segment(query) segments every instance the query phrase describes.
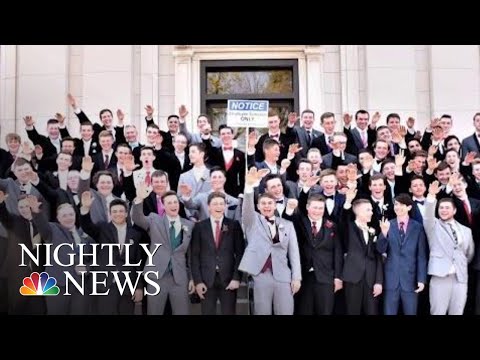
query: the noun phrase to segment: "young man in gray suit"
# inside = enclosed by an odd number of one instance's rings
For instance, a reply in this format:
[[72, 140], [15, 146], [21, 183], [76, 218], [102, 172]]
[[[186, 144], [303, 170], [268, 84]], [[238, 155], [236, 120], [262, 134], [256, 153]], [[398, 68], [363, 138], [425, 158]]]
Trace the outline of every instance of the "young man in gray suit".
[[453, 219], [457, 209], [452, 198], [443, 198], [438, 201], [438, 212], [440, 219], [435, 218], [436, 197], [440, 190], [438, 181], [434, 181], [430, 186], [425, 206], [425, 214], [423, 223], [430, 249], [430, 255], [428, 267], [428, 274], [432, 276], [430, 283], [430, 302], [432, 315], [462, 315], [467, 300], [468, 280], [467, 264], [473, 259], [474, 247], [471, 230]]
[[[132, 218], [135, 224], [147, 231], [151, 239], [151, 252], [155, 252], [153, 259], [153, 268], [146, 264], [145, 271], [158, 271], [158, 279], [150, 278], [160, 286], [160, 294], [147, 297], [147, 314], [152, 315], [162, 315], [168, 297], [171, 304], [173, 315], [188, 315], [190, 311], [189, 294], [195, 293], [195, 289], [190, 270], [188, 255], [193, 226], [193, 222], [179, 217], [179, 211], [180, 207], [179, 200], [175, 192], [169, 191], [162, 196], [162, 202], [165, 208], [165, 215], [161, 217], [152, 212], [146, 217], [143, 212], [143, 202], [153, 189], [142, 184], [137, 189], [137, 196], [134, 200], [132, 211]], [[156, 291], [148, 288], [152, 285], [148, 285], [146, 289], [151, 293]]]
[[261, 214], [255, 213], [253, 187], [258, 185], [263, 177], [268, 173], [268, 169], [257, 170], [256, 168], [251, 168], [246, 176], [246, 182], [243, 206], [243, 225], [248, 240], [248, 244], [238, 270], [252, 275], [254, 280], [254, 306], [256, 315], [272, 315], [272, 302], [275, 315], [292, 315], [294, 310], [293, 295], [301, 288], [301, 273], [299, 249], [296, 234], [292, 222], [275, 216], [276, 205], [274, 196], [267, 194], [263, 194], [258, 197], [258, 208]]
[[[179, 182], [179, 190], [183, 183], [189, 185], [192, 189], [192, 195], [193, 197], [199, 193], [204, 192], [208, 192], [211, 190], [210, 175], [209, 169], [205, 165], [205, 145], [202, 143], [198, 144], [193, 144], [190, 146], [189, 153], [190, 162], [193, 164], [193, 168], [187, 172], [180, 175]], [[179, 196], [181, 195], [180, 190], [176, 191]]]

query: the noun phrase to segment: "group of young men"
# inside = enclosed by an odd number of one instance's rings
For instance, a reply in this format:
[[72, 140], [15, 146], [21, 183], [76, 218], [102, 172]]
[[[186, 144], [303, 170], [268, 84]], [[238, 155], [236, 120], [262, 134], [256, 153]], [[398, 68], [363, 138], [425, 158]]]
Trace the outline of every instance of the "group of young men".
[[[168, 131], [164, 131], [153, 121], [154, 109], [146, 105], [146, 144], [141, 144], [136, 126], [124, 123], [124, 113], [118, 109], [116, 125], [111, 109], [100, 110], [100, 123], [92, 122], [69, 94], [68, 101], [79, 121], [80, 138], [72, 138], [61, 113], [47, 122], [46, 135], [40, 134], [31, 116], [24, 118], [29, 141], [22, 142], [18, 133], [5, 136], [8, 149], [0, 149], [0, 308], [12, 314], [189, 314], [195, 297], [201, 302], [202, 314], [216, 314], [218, 301], [222, 314], [235, 314], [238, 288], [245, 282], [253, 285], [253, 314], [300, 315], [357, 314], [480, 314], [480, 261], [474, 250], [480, 235], [475, 225], [480, 213], [480, 112], [473, 117], [475, 133], [462, 141], [452, 134], [453, 120], [448, 114], [431, 121], [423, 134], [415, 129], [415, 119], [409, 118], [402, 126], [399, 114], [389, 114], [380, 126], [381, 114], [358, 110], [354, 116], [345, 113], [341, 128], [332, 112], [320, 115], [321, 131], [314, 129], [315, 115], [312, 110], [289, 114], [284, 131], [279, 114], [270, 111], [267, 131], [261, 136], [255, 131], [249, 132], [246, 153], [235, 147], [235, 129], [221, 124], [217, 137], [213, 135], [209, 117], [203, 114], [197, 117], [197, 132], [191, 133], [184, 124], [189, 111], [183, 106], [167, 119]], [[23, 296], [19, 291], [26, 277], [45, 271], [57, 280], [58, 296]]]

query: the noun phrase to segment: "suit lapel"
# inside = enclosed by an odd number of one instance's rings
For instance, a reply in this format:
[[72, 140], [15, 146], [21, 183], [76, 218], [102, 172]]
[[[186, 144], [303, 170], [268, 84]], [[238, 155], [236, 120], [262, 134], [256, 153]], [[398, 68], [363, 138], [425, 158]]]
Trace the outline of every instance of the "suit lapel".
[[358, 129], [356, 128], [355, 127], [352, 131], [352, 136], [353, 134], [354, 141], [358, 149], [360, 149], [364, 148], [363, 142], [362, 142], [360, 134]]
[[313, 244], [314, 244], [314, 240], [313, 235], [311, 229], [311, 224], [309, 219], [305, 216], [301, 216], [302, 221], [305, 229], [306, 229], [306, 233], [308, 237], [308, 241]]
[[163, 217], [163, 225], [165, 229], [166, 239], [167, 240], [165, 245], [166, 245], [167, 248], [171, 250], [170, 237], [170, 224], [168, 219], [166, 215], [164, 216]]

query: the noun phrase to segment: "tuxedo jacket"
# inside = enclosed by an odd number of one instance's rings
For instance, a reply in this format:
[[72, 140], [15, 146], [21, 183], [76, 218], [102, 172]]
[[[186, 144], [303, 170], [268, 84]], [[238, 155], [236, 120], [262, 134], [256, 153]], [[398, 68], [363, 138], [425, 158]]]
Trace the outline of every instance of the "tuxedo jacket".
[[317, 228], [318, 232], [314, 237], [313, 233], [311, 223], [306, 210], [306, 197], [301, 195], [297, 211], [290, 215], [284, 212], [282, 217], [293, 222], [297, 236], [300, 253], [300, 259], [303, 279], [307, 275], [311, 268], [313, 268], [317, 282], [320, 283], [333, 285], [334, 278], [342, 279], [343, 263], [343, 251], [341, 241], [336, 225], [325, 217], [322, 220], [322, 226]]
[[[279, 142], [280, 148], [280, 154], [278, 164], [280, 164], [281, 160], [287, 157], [289, 146], [294, 143], [296, 139], [296, 135], [294, 131], [289, 131], [287, 135], [287, 133], [280, 132], [279, 139], [274, 139]], [[255, 162], [260, 162], [264, 161], [263, 144], [268, 137], [269, 137], [268, 132], [260, 137], [255, 147], [256, 151], [255, 152]]]
[[[365, 148], [361, 136], [359, 129], [356, 127], [352, 129], [351, 127], [347, 129], [344, 126], [344, 132], [347, 137], [347, 145], [346, 152], [351, 154], [357, 157], [359, 151]], [[376, 129], [371, 129], [369, 125], [367, 128], [367, 148], [373, 149], [373, 145], [376, 140]]]
[[213, 147], [209, 142], [204, 142], [207, 146], [207, 154], [208, 158], [207, 163], [210, 167], [218, 166], [226, 172], [225, 192], [235, 197], [244, 192], [246, 170], [245, 153], [237, 149], [233, 149], [234, 155], [231, 163], [227, 164], [223, 155], [222, 148]]
[[229, 219], [224, 217], [221, 226], [220, 243], [218, 249], [215, 244], [214, 234], [212, 230], [210, 217], [195, 224], [192, 234], [191, 249], [192, 276], [195, 284], [203, 283], [209, 288], [213, 287], [216, 273], [218, 273], [223, 287], [227, 287], [231, 280], [241, 281], [241, 273], [238, 268], [241, 260], [244, 253], [245, 245], [242, 228], [238, 221]]
[[346, 210], [344, 209], [342, 213], [342, 222], [341, 220], [345, 250], [345, 254], [343, 270], [343, 281], [356, 284], [364, 279], [369, 288], [376, 284], [383, 284], [383, 274], [382, 257], [375, 247], [375, 242], [377, 239], [377, 234], [370, 234], [366, 244], [362, 231], [353, 220], [354, 219], [352, 209]]
[[[44, 156], [47, 157], [53, 156], [58, 154], [57, 148], [52, 144], [51, 140], [47, 137], [38, 133], [35, 127], [31, 130], [26, 130], [28, 137], [32, 142], [35, 145], [39, 145], [42, 147]], [[60, 140], [60, 146], [61, 144], [61, 138]]]

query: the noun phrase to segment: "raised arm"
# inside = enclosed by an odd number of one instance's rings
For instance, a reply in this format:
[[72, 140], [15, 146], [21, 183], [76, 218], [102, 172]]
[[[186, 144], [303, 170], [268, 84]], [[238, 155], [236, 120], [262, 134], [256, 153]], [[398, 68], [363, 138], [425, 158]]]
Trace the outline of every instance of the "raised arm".
[[86, 191], [81, 194], [80, 223], [83, 230], [94, 239], [98, 242], [101, 227], [106, 225], [106, 223], [99, 223], [93, 224], [90, 213], [90, 211], [92, 204], [95, 199], [90, 191]]
[[246, 228], [253, 227], [255, 224], [255, 217], [254, 192], [254, 187], [259, 185], [261, 179], [269, 173], [268, 169], [257, 170], [254, 166], [247, 172], [245, 180], [246, 183], [244, 197], [242, 206], [243, 224]]
[[31, 210], [32, 216], [32, 220], [36, 227], [41, 237], [45, 243], [52, 243], [52, 231], [50, 225], [48, 221], [48, 217], [45, 210], [40, 209], [41, 204], [36, 197], [32, 195], [28, 195], [27, 199]]
[[143, 201], [149, 196], [152, 191], [152, 187], [148, 187], [143, 183], [137, 187], [136, 197], [133, 202], [132, 213], [132, 219], [134, 223], [146, 231], [149, 231], [149, 223], [148, 218], [144, 215], [143, 208]]

